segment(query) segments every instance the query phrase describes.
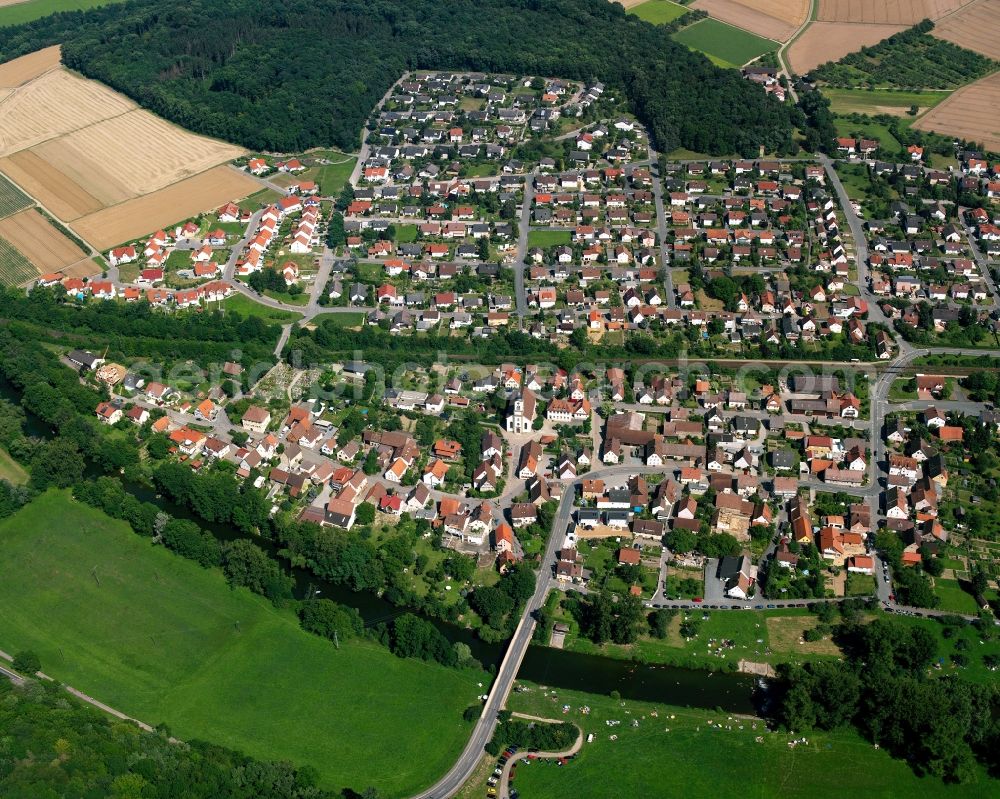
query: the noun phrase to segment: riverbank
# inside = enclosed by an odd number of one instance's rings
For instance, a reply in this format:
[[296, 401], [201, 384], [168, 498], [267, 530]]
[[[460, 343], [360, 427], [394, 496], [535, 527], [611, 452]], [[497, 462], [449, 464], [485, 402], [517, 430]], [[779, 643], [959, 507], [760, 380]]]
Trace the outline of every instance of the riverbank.
[[783, 608], [771, 610], [736, 610], [714, 611], [702, 609], [675, 612], [667, 625], [665, 637], [659, 638], [646, 634], [630, 645], [596, 644], [582, 636], [577, 621], [565, 610], [557, 609], [554, 618], [569, 628], [562, 647], [571, 652], [674, 667], [728, 673], [739, 671], [739, 662], [746, 661], [774, 666], [783, 662], [839, 658], [841, 653], [828, 634], [816, 641], [804, 641], [803, 634], [820, 624], [818, 617], [806, 608]]
[[512, 785], [524, 799], [604, 799], [609, 796], [650, 796], [650, 785], [655, 785], [655, 796], [683, 796], [692, 799], [748, 794], [765, 798], [839, 799], [844, 796], [968, 799], [991, 794], [997, 784], [981, 772], [976, 783], [957, 786], [926, 778], [918, 778], [906, 764], [873, 747], [852, 731], [803, 735], [770, 732], [761, 720], [736, 714], [673, 707], [663, 704], [614, 699], [606, 696], [522, 684], [511, 696], [508, 706], [513, 711], [566, 720], [582, 727], [585, 739], [581, 752], [564, 766], [542, 762], [520, 762]]

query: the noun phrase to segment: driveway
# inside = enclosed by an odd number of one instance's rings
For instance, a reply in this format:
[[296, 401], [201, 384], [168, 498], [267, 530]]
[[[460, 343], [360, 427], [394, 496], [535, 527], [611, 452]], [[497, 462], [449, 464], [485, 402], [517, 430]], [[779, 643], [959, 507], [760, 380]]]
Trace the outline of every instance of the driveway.
[[713, 557], [706, 560], [705, 575], [704, 599], [706, 603], [715, 602], [726, 601], [722, 582], [716, 577], [719, 561]]

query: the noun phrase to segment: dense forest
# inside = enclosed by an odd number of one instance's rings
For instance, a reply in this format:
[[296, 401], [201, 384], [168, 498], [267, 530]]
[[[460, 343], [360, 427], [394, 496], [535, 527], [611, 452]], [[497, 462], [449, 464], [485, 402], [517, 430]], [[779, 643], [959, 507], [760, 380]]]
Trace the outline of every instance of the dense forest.
[[164, 734], [143, 732], [133, 724], [112, 719], [78, 702], [55, 684], [30, 683], [16, 689], [5, 679], [0, 680], [0, 730], [4, 731], [0, 748], [0, 794], [9, 799], [46, 799], [60, 797], [142, 797], [149, 799], [241, 799], [252, 796], [273, 799], [332, 799], [336, 795], [316, 787], [312, 769], [297, 769], [290, 764], [259, 761], [232, 750], [199, 741], [173, 745]]
[[386, 90], [406, 69], [441, 69], [529, 73], [602, 82], [626, 94], [637, 116], [649, 126], [659, 150], [669, 151], [679, 146], [710, 153], [756, 155], [759, 149], [790, 153], [796, 110], [775, 100], [732, 70], [717, 69], [708, 59], [673, 41], [666, 30], [626, 14], [620, 5], [602, 0], [301, 0], [262, 5], [252, 0], [134, 0], [124, 4], [56, 15], [6, 31], [0, 46], [0, 61], [61, 41], [65, 64], [118, 89], [159, 114], [190, 129], [257, 149], [295, 151], [322, 144], [356, 149], [362, 127]]

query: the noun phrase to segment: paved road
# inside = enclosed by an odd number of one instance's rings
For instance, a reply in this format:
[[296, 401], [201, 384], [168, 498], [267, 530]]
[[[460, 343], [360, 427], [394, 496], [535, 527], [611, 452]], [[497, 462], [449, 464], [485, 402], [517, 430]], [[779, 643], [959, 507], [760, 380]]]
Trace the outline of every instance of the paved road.
[[654, 201], [657, 219], [657, 233], [659, 240], [660, 262], [664, 275], [665, 301], [668, 307], [673, 308], [677, 306], [673, 288], [670, 257], [668, 253], [666, 214], [663, 198], [663, 183], [659, 168], [658, 154], [650, 147], [650, 168], [653, 184]]
[[594, 471], [565, 486], [564, 491], [536, 580], [536, 591], [526, 604], [521, 619], [509, 644], [502, 663], [490, 691], [482, 713], [465, 748], [456, 763], [442, 779], [412, 799], [443, 799], [457, 793], [479, 763], [485, 745], [491, 738], [497, 722], [497, 715], [504, 706], [532, 637], [535, 625], [534, 614], [543, 606], [547, 593], [554, 584], [554, 570], [557, 550], [561, 548], [572, 515], [577, 484], [586, 479], [594, 479], [618, 477], [624, 482], [630, 474], [663, 472], [662, 468], [646, 467], [613, 467]]
[[[354, 187], [358, 185], [362, 172], [367, 161], [370, 156], [371, 147], [368, 141], [372, 132], [367, 126], [362, 133], [362, 140], [357, 161], [349, 179], [350, 184]], [[374, 111], [377, 111], [383, 107], [385, 103], [391, 96], [398, 85], [409, 78], [410, 72], [404, 72], [400, 79], [391, 85], [382, 98], [376, 106]]]
[[20, 685], [24, 683], [24, 678], [17, 673], [2, 666], [0, 666], [0, 675], [7, 677], [10, 681], [16, 685]]
[[515, 295], [516, 309], [519, 319], [523, 324], [523, 319], [527, 312], [527, 303], [524, 273], [525, 267], [524, 262], [527, 254], [532, 208], [535, 193], [532, 175], [527, 175], [525, 179], [521, 217], [519, 221], [519, 233], [517, 249], [513, 266], [515, 279]]
[[[892, 330], [892, 324], [885, 316], [880, 307], [876, 298], [870, 294], [869, 253], [863, 222], [854, 211], [851, 201], [835, 168], [835, 162], [824, 154], [817, 154], [817, 158], [825, 170], [827, 177], [837, 196], [843, 213], [847, 221], [850, 233], [853, 239], [855, 260], [858, 271], [858, 282], [861, 290], [869, 305], [869, 320], [880, 323]], [[900, 339], [900, 345], [905, 343]]]
[[979, 248], [975, 237], [965, 223], [966, 213], [969, 209], [959, 207], [958, 212], [958, 218], [956, 225], [964, 230], [968, 245], [984, 281], [995, 303], [1000, 304], [1000, 296], [987, 259]]
[[786, 51], [789, 46], [798, 39], [798, 38], [813, 21], [816, 0], [809, 0], [809, 9], [802, 24], [795, 32], [778, 50], [776, 55], [780, 69], [779, 76], [785, 77], [788, 82], [790, 98], [792, 102], [798, 104], [798, 96], [795, 90], [792, 72], [788, 65], [786, 58]]

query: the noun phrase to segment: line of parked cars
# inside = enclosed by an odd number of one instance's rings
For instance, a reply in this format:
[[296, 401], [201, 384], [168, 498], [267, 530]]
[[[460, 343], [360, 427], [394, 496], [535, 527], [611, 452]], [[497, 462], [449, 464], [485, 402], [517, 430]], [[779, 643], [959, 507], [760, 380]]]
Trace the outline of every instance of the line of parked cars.
[[[511, 757], [517, 753], [518, 749], [516, 746], [508, 746], [500, 757], [492, 774], [487, 780], [487, 786], [486, 796], [490, 799], [495, 799], [498, 795], [498, 785], [504, 768]], [[512, 788], [509, 793], [510, 799], [518, 799], [519, 793]], [[512, 782], [514, 775], [513, 766], [508, 779]]]

